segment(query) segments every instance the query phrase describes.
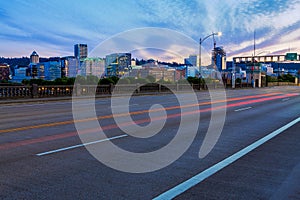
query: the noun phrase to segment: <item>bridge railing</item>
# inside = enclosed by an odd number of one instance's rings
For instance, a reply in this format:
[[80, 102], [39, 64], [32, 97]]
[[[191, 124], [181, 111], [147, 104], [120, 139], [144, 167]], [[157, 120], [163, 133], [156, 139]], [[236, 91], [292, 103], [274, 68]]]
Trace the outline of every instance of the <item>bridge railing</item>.
[[[33, 97], [47, 97], [64, 96], [71, 96], [73, 92], [73, 86], [68, 86], [55, 85], [51, 86], [32, 86], [33, 93]], [[37, 87], [37, 89], [34, 93], [35, 87]]]
[[[48, 85], [40, 86], [36, 85], [28, 86], [0, 86], [0, 99], [25, 98], [38, 98], [55, 97], [59, 97], [72, 96], [73, 92], [77, 96], [102, 95], [108, 95], [112, 94], [112, 92], [121, 94], [126, 93], [133, 93], [137, 94], [150, 93], [159, 93], [175, 91], [190, 91], [192, 87], [193, 91], [212, 89], [221, 89], [228, 88], [228, 85], [224, 85], [220, 83], [194, 84], [182, 84], [178, 83], [174, 84], [167, 84], [150, 83], [146, 84], [119, 84], [115, 86], [111, 84], [112, 85], [78, 85]], [[291, 83], [268, 83], [268, 86], [287, 85], [296, 85]], [[241, 87], [248, 87], [251, 85], [241, 85]]]
[[277, 86], [297, 86], [297, 84], [296, 83], [288, 82], [268, 82], [268, 87]]
[[0, 99], [7, 98], [31, 98], [32, 96], [32, 86], [0, 86]]

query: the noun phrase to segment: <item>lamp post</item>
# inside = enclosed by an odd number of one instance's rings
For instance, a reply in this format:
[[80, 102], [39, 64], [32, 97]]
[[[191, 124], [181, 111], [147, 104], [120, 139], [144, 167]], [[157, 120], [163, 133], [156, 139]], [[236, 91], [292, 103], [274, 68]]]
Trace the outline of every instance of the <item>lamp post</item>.
[[[261, 65], [259, 69], [260, 69], [259, 75], [260, 85], [258, 85], [259, 88], [259, 86], [261, 87], [268, 86], [267, 70], [266, 73], [262, 73], [263, 71], [261, 67]], [[264, 51], [266, 50], [262, 51], [257, 54], [256, 53], [257, 62], [260, 63], [261, 63], [261, 60], [259, 56], [260, 55], [265, 53], [266, 54], [271, 53], [271, 51]], [[264, 57], [263, 62], [263, 64], [266, 60], [266, 57]], [[255, 58], [254, 57], [254, 62], [255, 62]], [[255, 63], [254, 64], [255, 67]]]
[[213, 32], [213, 33], [207, 36], [202, 39], [203, 38], [200, 38], [199, 43], [199, 71], [202, 77], [202, 73], [201, 62], [202, 62], [201, 57], [201, 47], [203, 42], [208, 38], [212, 36], [216, 36], [214, 35], [221, 36], [222, 34], [222, 32]]

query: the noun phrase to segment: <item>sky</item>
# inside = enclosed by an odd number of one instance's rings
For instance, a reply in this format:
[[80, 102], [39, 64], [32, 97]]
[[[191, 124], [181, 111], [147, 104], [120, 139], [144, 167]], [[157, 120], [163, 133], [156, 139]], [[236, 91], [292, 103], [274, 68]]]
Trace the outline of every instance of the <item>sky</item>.
[[[191, 38], [197, 43], [199, 39], [209, 35], [213, 32], [222, 32], [222, 36], [215, 38], [217, 46], [223, 46], [227, 54], [227, 61], [234, 56], [253, 56], [254, 38], [255, 31], [255, 55], [284, 54], [288, 52], [300, 52], [300, 0], [195, 0], [138, 0], [134, 1], [128, 0], [124, 1], [120, 0], [12, 0], [9, 1], [0, 1], [0, 41], [1, 45], [0, 52], [0, 57], [16, 57], [29, 56], [34, 49], [41, 57], [64, 56], [73, 55], [74, 44], [81, 43], [88, 44], [89, 51], [93, 51], [96, 47], [101, 48], [102, 43], [123, 33], [150, 27], [168, 29], [179, 33]], [[209, 52], [213, 47], [213, 41], [211, 36], [201, 45]], [[142, 56], [145, 60], [156, 55], [149, 51], [141, 50], [136, 56]], [[167, 48], [181, 48], [175, 45], [167, 45], [166, 50], [173, 51]], [[166, 61], [172, 60], [172, 56], [165, 55]], [[181, 53], [187, 56], [191, 52]], [[147, 31], [147, 35], [151, 35], [151, 31]], [[193, 53], [198, 53], [196, 48]], [[118, 43], [122, 45], [122, 40]]]

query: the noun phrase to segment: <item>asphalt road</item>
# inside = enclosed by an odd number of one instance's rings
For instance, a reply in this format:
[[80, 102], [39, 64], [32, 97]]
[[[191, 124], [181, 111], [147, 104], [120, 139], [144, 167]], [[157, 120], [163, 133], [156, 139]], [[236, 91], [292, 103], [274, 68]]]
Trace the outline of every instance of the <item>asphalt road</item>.
[[[0, 104], [0, 199], [167, 199], [171, 198], [180, 199], [300, 199], [300, 137], [299, 133], [300, 103], [300, 87], [276, 87], [263, 89], [227, 90], [225, 100], [221, 91], [203, 92], [196, 93], [196, 101], [190, 94], [146, 96], [132, 97], [127, 105], [124, 97], [116, 97], [116, 105], [108, 98], [98, 99], [94, 101], [82, 99], [73, 102], [73, 110], [71, 101], [31, 102]], [[126, 108], [129, 109], [131, 119], [125, 114]], [[96, 119], [89, 113], [95, 109]], [[258, 143], [264, 136], [268, 137], [264, 142]], [[119, 113], [112, 117], [112, 110]], [[98, 129], [100, 123], [102, 130]], [[86, 148], [81, 144], [85, 142]]]

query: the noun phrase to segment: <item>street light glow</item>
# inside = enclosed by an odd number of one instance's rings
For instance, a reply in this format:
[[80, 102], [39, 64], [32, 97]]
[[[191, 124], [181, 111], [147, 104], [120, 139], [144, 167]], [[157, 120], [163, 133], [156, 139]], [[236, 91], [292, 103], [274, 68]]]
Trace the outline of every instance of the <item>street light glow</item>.
[[214, 35], [221, 36], [222, 36], [222, 32], [211, 32], [213, 33], [207, 36], [202, 39], [203, 38], [200, 38], [199, 43], [199, 72], [202, 76], [201, 65], [202, 64], [201, 61], [202, 61], [201, 58], [201, 46], [204, 41], [205, 40], [210, 37], [213, 36], [214, 38]]

